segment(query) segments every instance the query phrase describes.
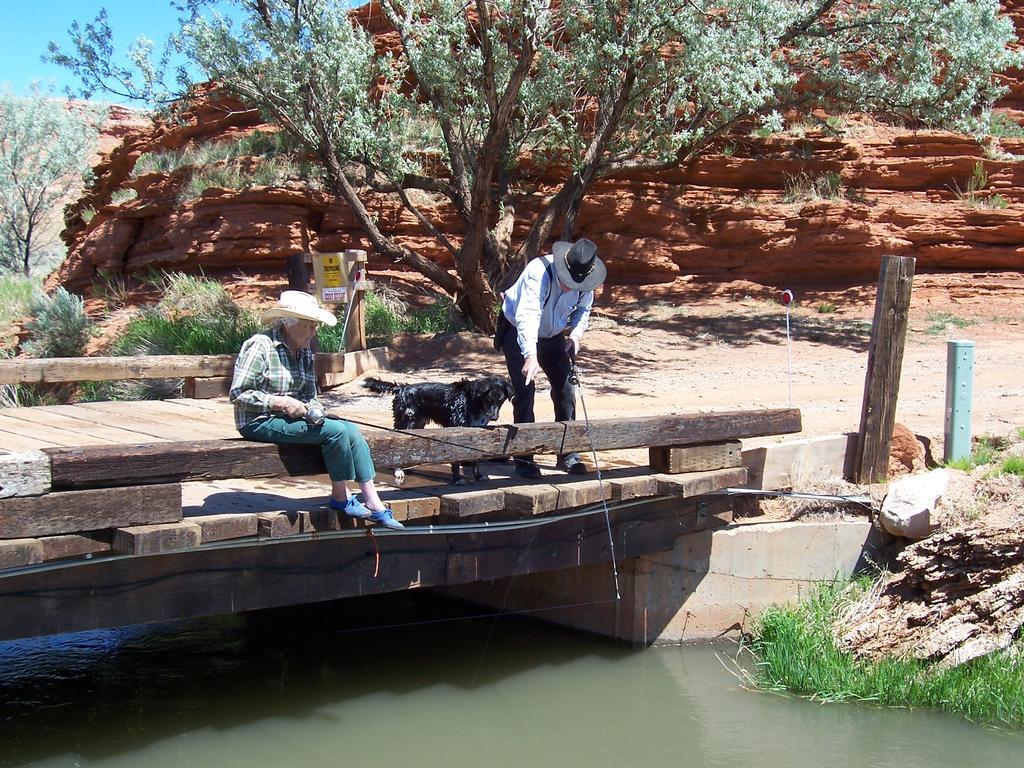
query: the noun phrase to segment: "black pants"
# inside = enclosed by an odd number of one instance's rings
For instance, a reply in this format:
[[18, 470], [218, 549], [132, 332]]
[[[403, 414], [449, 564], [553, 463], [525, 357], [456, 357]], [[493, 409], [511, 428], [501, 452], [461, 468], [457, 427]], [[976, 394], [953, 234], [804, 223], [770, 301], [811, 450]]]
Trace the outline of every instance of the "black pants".
[[[539, 339], [537, 349], [538, 363], [550, 382], [556, 422], [575, 420], [575, 387], [569, 379], [571, 367], [570, 360], [565, 348], [565, 338], [561, 335], [545, 339]], [[525, 360], [519, 348], [513, 325], [505, 333], [501, 347], [505, 357], [511, 383], [514, 389], [513, 406], [514, 420], [518, 423], [533, 423], [535, 419], [534, 413], [535, 383], [526, 384], [522, 370]]]

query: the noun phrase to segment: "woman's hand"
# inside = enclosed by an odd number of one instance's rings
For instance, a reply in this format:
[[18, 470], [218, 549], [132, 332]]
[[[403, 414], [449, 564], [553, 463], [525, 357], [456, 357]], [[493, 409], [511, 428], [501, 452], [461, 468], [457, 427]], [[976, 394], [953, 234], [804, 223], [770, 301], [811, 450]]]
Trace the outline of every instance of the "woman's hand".
[[306, 404], [290, 396], [275, 396], [271, 398], [270, 405], [272, 411], [280, 412], [290, 418], [299, 419], [305, 416], [307, 409]]

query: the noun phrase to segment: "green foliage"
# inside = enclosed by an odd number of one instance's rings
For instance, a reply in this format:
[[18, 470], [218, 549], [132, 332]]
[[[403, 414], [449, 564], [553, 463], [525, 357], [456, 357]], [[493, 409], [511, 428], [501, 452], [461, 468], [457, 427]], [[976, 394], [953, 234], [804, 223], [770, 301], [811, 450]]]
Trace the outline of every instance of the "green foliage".
[[[524, 257], [532, 257], [599, 178], [627, 169], [634, 171], [695, 159], [740, 124], [758, 125], [765, 134], [781, 131], [786, 110], [823, 108], [832, 115], [865, 110], [928, 126], [950, 126], [980, 134], [989, 125], [991, 105], [1006, 89], [992, 73], [1024, 64], [1012, 23], [993, 1], [883, 0], [872, 3], [796, 3], [789, 0], [719, 0], [711, 13], [703, 4], [658, 0], [624, 0], [615, 4], [590, 0], [493, 0], [470, 15], [462, 0], [385, 1], [376, 6], [396, 33], [397, 52], [376, 49], [367, 30], [351, 21], [349, 2], [233, 1], [222, 15], [211, 14], [208, 3], [192, 0], [175, 44], [203, 80], [215, 80], [286, 132], [303, 154], [325, 162], [325, 183], [334, 194], [351, 197], [403, 184], [444, 196], [468, 228], [492, 219], [496, 200], [507, 196], [507, 179], [543, 171], [559, 175], [562, 184], [540, 206], [522, 253], [507, 255], [483, 237], [464, 238], [476, 250], [456, 255], [457, 277], [410, 256], [367, 215], [359, 221], [394, 259], [405, 259], [473, 311], [472, 320], [482, 322], [492, 297], [464, 289], [471, 278], [485, 276], [493, 290], [503, 288]], [[135, 47], [136, 79], [115, 67], [105, 12], [90, 24], [71, 27], [72, 54], [51, 46], [50, 59], [81, 75], [85, 93], [108, 84], [147, 99], [163, 98], [161, 70], [141, 43]], [[350, 185], [352, 177], [366, 178], [366, 185]], [[415, 210], [413, 197], [401, 201]]]
[[954, 191], [958, 199], [965, 204], [972, 207], [986, 207], [996, 209], [1004, 209], [1008, 207], [1009, 203], [1005, 197], [998, 193], [989, 195], [982, 194], [982, 190], [986, 189], [988, 185], [988, 176], [982, 161], [978, 161], [974, 164], [971, 176], [967, 180], [964, 191], [961, 189], [958, 183], [954, 181]]
[[821, 584], [810, 598], [794, 608], [769, 608], [756, 622], [748, 646], [757, 661], [752, 681], [763, 690], [788, 691], [824, 702], [867, 702], [886, 706], [916, 708], [929, 707], [960, 714], [975, 721], [1001, 723], [1018, 727], [1024, 725], [1024, 648], [1018, 647], [986, 656], [947, 670], [938, 670], [926, 663], [908, 659], [888, 658], [877, 662], [860, 661], [836, 648], [832, 624], [847, 606], [864, 594], [870, 585], [862, 580], [851, 585], [838, 582]]
[[933, 312], [928, 314], [926, 319], [929, 324], [924, 333], [930, 335], [939, 335], [948, 333], [955, 329], [962, 329], [977, 324], [977, 321], [959, 317], [947, 312]]
[[111, 346], [111, 355], [158, 355], [169, 354], [192, 355], [237, 354], [243, 342], [259, 330], [258, 318], [242, 312], [236, 317], [229, 316], [203, 317], [191, 315], [168, 318], [155, 309], [144, 312], [129, 323], [124, 332]]
[[999, 138], [1024, 138], [1024, 127], [1003, 113], [994, 111], [990, 113], [990, 117], [987, 135]]
[[0, 342], [14, 319], [24, 316], [27, 312], [30, 301], [39, 290], [39, 284], [36, 280], [20, 275], [5, 275], [0, 277]]
[[840, 174], [836, 172], [827, 172], [816, 176], [811, 176], [805, 173], [785, 176], [783, 200], [790, 203], [795, 202], [823, 200], [835, 200], [843, 197], [843, 186]]
[[82, 106], [72, 110], [34, 83], [25, 97], [17, 97], [6, 84], [0, 91], [0, 273], [17, 271], [27, 275], [52, 267], [56, 253], [62, 252], [54, 236], [60, 224], [61, 203], [91, 175], [88, 160], [96, 144], [100, 115]]
[[994, 475], [1012, 474], [1024, 478], [1024, 457], [1015, 456], [1006, 458], [1002, 462], [993, 472]]
[[830, 314], [836, 312], [837, 308], [834, 302], [822, 301], [815, 306], [816, 311], [820, 314]]
[[158, 280], [163, 294], [157, 306], [160, 313], [172, 320], [187, 316], [216, 321], [221, 318], [238, 319], [241, 314], [240, 308], [236, 305], [220, 282], [204, 277], [175, 272], [169, 273], [164, 272]]
[[974, 439], [970, 455], [947, 462], [945, 466], [969, 472], [980, 466], [991, 464], [995, 459], [1004, 446], [1000, 439], [991, 436], [983, 435]]
[[26, 327], [28, 338], [23, 347], [24, 353], [39, 358], [62, 357], [78, 357], [83, 355], [85, 347], [95, 327], [86, 314], [83, 300], [60, 287], [50, 295], [38, 294], [30, 302], [28, 307], [31, 318]]
[[122, 189], [115, 190], [111, 196], [110, 204], [116, 206], [134, 199], [138, 197], [138, 192], [133, 188], [124, 188]]

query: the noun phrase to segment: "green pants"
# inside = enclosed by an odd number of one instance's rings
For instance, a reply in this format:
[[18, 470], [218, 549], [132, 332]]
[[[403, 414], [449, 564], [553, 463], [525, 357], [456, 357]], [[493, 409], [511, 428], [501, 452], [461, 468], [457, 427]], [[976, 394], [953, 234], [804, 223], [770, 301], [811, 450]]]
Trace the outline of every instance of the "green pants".
[[373, 479], [376, 474], [367, 443], [355, 425], [346, 421], [335, 419], [326, 419], [321, 426], [310, 425], [304, 420], [273, 416], [250, 423], [239, 430], [244, 438], [260, 442], [320, 445], [331, 481], [354, 480], [362, 483]]

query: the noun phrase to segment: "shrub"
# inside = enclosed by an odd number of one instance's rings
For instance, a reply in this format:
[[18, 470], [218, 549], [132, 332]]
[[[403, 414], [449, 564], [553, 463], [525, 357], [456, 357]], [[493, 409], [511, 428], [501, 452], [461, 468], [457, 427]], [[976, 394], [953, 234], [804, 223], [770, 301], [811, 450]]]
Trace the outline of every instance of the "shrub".
[[784, 202], [792, 202], [820, 200], [832, 200], [841, 198], [843, 193], [843, 186], [841, 176], [836, 172], [828, 172], [815, 177], [805, 173], [785, 176], [783, 198]]
[[836, 312], [837, 308], [833, 302], [824, 301], [818, 303], [815, 307], [816, 311], [820, 314], [830, 314]]
[[212, 279], [179, 273], [163, 273], [159, 280], [163, 295], [157, 306], [158, 310], [167, 317], [173, 319], [185, 316], [210, 319], [215, 321], [225, 317], [238, 320], [241, 312], [221, 283]]
[[237, 354], [241, 344], [260, 328], [256, 316], [241, 312], [235, 316], [213, 316], [185, 315], [169, 319], [158, 310], [150, 309], [131, 321], [123, 333], [110, 348], [113, 355], [153, 355], [168, 354], [191, 355]]
[[27, 325], [28, 340], [23, 347], [26, 353], [34, 357], [77, 357], [83, 355], [85, 346], [91, 335], [94, 327], [85, 312], [83, 299], [69, 293], [62, 287], [56, 289], [52, 295], [39, 294], [30, 302], [29, 309], [32, 318]]
[[6, 331], [13, 320], [27, 314], [29, 304], [33, 296], [39, 289], [38, 282], [22, 275], [0, 276], [0, 337]]
[[116, 206], [134, 199], [138, 197], [138, 192], [133, 188], [126, 188], [115, 190], [111, 196], [110, 203], [111, 205]]

